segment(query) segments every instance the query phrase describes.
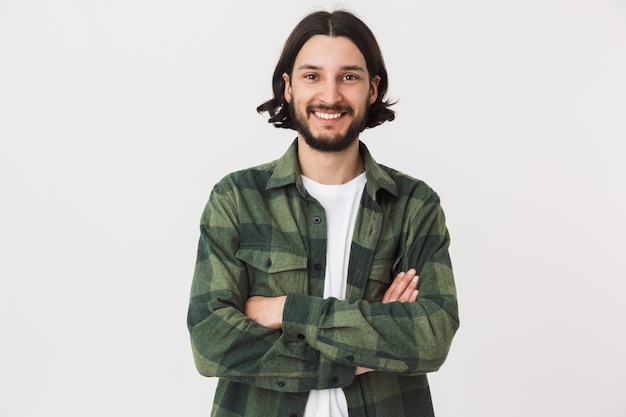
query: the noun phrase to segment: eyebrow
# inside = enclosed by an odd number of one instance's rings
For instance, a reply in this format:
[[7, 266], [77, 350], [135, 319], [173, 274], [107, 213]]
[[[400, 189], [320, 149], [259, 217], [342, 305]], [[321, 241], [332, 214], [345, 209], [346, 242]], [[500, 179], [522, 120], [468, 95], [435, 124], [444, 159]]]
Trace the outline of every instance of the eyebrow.
[[[346, 65], [339, 68], [343, 71], [346, 71], [365, 72], [365, 69], [358, 65]], [[310, 64], [304, 64], [297, 68], [298, 71], [305, 70], [320, 70], [323, 68], [321, 67], [316, 65]]]

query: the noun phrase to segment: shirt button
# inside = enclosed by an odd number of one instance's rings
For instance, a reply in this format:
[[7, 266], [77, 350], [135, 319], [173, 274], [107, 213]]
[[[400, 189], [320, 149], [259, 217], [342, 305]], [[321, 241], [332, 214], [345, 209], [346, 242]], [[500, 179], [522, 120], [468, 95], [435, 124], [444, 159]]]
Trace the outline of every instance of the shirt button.
[[305, 339], [305, 335], [304, 335], [300, 333], [300, 334], [297, 335], [297, 338], [301, 340], [304, 340]]
[[339, 378], [338, 377], [335, 377], [331, 378], [330, 382], [333, 384], [337, 384], [339, 382]]
[[352, 356], [348, 356], [346, 359], [351, 362], [354, 361], [354, 357]]
[[321, 218], [319, 216], [315, 216], [313, 220], [315, 224], [320, 224], [321, 222]]
[[322, 265], [318, 263], [314, 265], [314, 270], [316, 271], [320, 271], [322, 269]]
[[265, 266], [266, 268], [270, 268], [272, 265], [272, 260], [268, 258], [265, 262]]
[[285, 387], [286, 384], [284, 383], [286, 382], [280, 381], [278, 382], [278, 386], [281, 388]]

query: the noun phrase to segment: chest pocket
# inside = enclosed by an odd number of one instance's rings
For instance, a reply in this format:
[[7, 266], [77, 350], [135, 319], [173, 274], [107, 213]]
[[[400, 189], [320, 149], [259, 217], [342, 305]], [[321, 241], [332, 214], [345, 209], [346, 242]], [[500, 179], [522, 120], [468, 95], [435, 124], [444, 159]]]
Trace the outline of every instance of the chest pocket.
[[281, 248], [248, 247], [237, 250], [236, 257], [245, 264], [248, 276], [249, 290], [249, 296], [259, 295], [264, 296], [277, 296], [289, 293], [308, 293], [307, 268], [308, 261], [306, 255], [293, 253]]

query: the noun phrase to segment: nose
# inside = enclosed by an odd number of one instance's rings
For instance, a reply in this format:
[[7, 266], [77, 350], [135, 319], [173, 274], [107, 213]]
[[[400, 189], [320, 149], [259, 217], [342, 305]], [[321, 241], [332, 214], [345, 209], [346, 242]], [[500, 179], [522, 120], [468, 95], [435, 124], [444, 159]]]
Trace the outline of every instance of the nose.
[[335, 79], [330, 79], [325, 81], [321, 92], [321, 98], [320, 96], [322, 102], [328, 105], [332, 105], [341, 101], [342, 100], [339, 83]]

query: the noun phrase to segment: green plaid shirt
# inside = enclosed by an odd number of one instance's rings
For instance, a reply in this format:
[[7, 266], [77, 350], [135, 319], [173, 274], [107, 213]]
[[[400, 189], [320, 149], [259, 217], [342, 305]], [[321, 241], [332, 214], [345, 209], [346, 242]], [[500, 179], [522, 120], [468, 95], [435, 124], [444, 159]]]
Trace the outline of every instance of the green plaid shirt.
[[[433, 416], [433, 410], [426, 373], [436, 371], [444, 362], [459, 322], [455, 287], [448, 250], [449, 236], [437, 194], [424, 183], [376, 163], [362, 142], [359, 148], [365, 164], [367, 179], [352, 242], [345, 300], [323, 299], [327, 228], [324, 210], [304, 189], [297, 162], [297, 141], [278, 161], [228, 175], [215, 186], [201, 218], [199, 245], [188, 314], [188, 324], [195, 363], [201, 375], [219, 377], [212, 416], [275, 416], [302, 417], [309, 390], [342, 387], [346, 395], [350, 416]], [[271, 296], [287, 295], [282, 330], [267, 329], [246, 318], [242, 312], [247, 298], [254, 295]], [[419, 297], [414, 303], [381, 303], [382, 296], [397, 273], [413, 267], [419, 274]], [[374, 368], [374, 372], [354, 377], [355, 366]]]

